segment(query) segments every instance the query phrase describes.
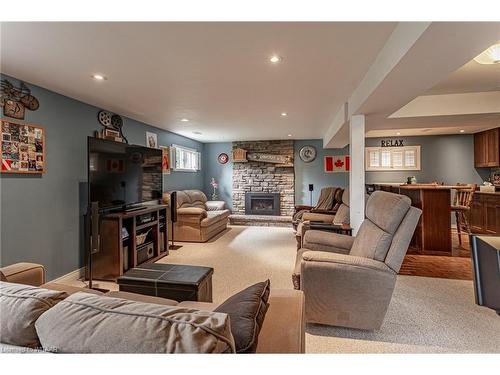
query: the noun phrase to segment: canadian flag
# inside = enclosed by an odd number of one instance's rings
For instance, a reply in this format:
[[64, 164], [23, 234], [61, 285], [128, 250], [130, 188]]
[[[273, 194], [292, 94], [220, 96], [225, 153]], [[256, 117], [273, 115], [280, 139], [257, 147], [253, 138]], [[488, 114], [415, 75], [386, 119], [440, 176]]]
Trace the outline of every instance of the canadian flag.
[[2, 171], [10, 171], [11, 169], [11, 161], [9, 160], [2, 159]]
[[109, 159], [106, 162], [106, 170], [107, 172], [116, 173], [123, 173], [124, 171], [124, 164], [123, 160]]
[[324, 171], [327, 173], [346, 172], [350, 170], [350, 157], [347, 155], [341, 155], [337, 156], [324, 156]]

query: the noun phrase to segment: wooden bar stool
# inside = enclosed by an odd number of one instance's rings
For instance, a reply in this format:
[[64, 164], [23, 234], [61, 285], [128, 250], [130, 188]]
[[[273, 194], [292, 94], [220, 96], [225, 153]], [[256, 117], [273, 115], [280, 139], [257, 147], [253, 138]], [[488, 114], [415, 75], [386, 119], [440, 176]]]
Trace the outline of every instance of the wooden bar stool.
[[459, 244], [462, 245], [462, 241], [461, 237], [462, 231], [466, 232], [468, 235], [470, 232], [470, 227], [467, 213], [470, 211], [471, 205], [473, 200], [474, 192], [476, 189], [476, 184], [461, 184], [457, 183], [456, 191], [453, 203], [451, 207], [451, 211], [455, 213], [457, 229]]

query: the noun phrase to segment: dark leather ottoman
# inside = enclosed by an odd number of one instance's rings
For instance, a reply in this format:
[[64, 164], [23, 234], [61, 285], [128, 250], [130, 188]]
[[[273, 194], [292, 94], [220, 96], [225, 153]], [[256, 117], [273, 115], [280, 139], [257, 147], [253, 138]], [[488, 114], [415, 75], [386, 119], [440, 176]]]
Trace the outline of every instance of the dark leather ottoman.
[[152, 263], [138, 266], [129, 270], [122, 276], [117, 279], [120, 291], [136, 293], [145, 295], [156, 296], [175, 300], [179, 302], [186, 301], [212, 302], [212, 280], [213, 268], [198, 266], [167, 264], [160, 264]]

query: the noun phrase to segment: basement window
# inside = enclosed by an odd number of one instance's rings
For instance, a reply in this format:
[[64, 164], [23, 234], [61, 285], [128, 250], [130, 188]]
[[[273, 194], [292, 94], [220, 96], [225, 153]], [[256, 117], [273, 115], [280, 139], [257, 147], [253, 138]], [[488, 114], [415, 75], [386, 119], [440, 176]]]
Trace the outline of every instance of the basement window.
[[365, 152], [365, 163], [366, 171], [395, 171], [416, 170], [420, 170], [420, 163], [421, 159], [420, 152], [420, 146], [405, 146], [401, 147], [366, 147]]
[[194, 149], [189, 148], [177, 145], [172, 145], [171, 150], [171, 162], [174, 171], [195, 172], [201, 170], [201, 154]]

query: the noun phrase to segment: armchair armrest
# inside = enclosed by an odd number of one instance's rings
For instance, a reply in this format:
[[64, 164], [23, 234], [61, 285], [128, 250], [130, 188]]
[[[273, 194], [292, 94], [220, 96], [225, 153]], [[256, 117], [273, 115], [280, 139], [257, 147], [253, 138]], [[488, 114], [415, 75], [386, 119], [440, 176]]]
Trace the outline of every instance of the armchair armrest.
[[335, 215], [334, 214], [330, 214], [311, 212], [305, 212], [302, 216], [302, 220], [305, 221], [319, 221], [327, 223], [332, 223]]
[[384, 263], [373, 259], [362, 257], [336, 253], [319, 251], [305, 251], [302, 255], [302, 259], [305, 261], [311, 261], [318, 262], [333, 263], [347, 265], [354, 267], [358, 267], [375, 270], [387, 272], [396, 273]]
[[348, 254], [354, 242], [355, 237], [335, 233], [316, 230], [307, 230], [304, 234], [303, 238], [302, 247], [310, 250], [331, 252], [338, 253]]
[[4, 267], [0, 268], [1, 273], [3, 274], [8, 282], [15, 283], [30, 285], [35, 286], [39, 286], [45, 283], [45, 270], [43, 266], [39, 264], [34, 263], [20, 262], [22, 263], [17, 263]]
[[335, 215], [337, 211], [337, 209], [326, 210], [324, 209], [311, 209], [311, 213], [325, 214], [328, 215]]
[[295, 207], [295, 211], [306, 210], [310, 210], [314, 207], [313, 206], [305, 205], [296, 205]]

